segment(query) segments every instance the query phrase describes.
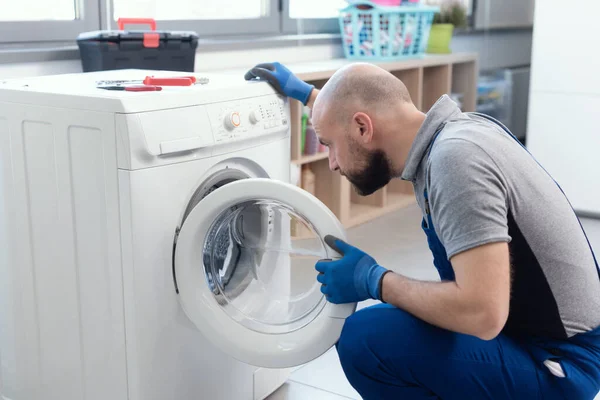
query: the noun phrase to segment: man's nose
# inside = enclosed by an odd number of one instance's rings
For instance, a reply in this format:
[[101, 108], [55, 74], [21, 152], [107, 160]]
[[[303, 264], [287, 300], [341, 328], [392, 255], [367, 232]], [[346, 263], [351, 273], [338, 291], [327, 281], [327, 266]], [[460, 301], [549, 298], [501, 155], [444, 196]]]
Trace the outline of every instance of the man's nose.
[[328, 157], [329, 163], [329, 167], [331, 171], [336, 171], [339, 169], [339, 165], [338, 165], [334, 155], [332, 151], [330, 149], [329, 154], [329, 159]]

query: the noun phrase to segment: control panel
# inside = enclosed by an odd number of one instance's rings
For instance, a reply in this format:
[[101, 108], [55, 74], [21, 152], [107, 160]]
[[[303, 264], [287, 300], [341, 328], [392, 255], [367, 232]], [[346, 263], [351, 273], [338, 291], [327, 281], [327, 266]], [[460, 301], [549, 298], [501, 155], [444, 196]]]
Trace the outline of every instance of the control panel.
[[233, 141], [242, 140], [249, 138], [263, 135], [287, 129], [289, 128], [289, 109], [286, 105], [282, 97], [275, 95], [263, 96], [263, 97], [211, 104], [206, 106], [215, 140], [215, 144], [222, 144]]

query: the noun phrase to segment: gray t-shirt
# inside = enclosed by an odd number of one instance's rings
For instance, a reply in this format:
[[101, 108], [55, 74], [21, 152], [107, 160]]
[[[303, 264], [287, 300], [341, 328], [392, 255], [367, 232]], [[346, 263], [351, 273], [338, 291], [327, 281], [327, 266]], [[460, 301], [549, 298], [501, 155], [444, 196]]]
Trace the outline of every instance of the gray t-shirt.
[[[446, 250], [449, 259], [454, 255], [483, 244], [500, 241], [509, 242], [512, 274], [510, 312], [504, 332], [510, 334], [564, 339], [600, 326], [600, 280], [591, 249], [578, 220], [567, 199], [553, 180], [528, 152], [499, 126], [483, 117], [463, 113], [449, 97], [445, 95], [430, 109], [412, 147], [401, 178], [413, 182], [418, 202], [425, 216], [423, 192], [428, 178], [429, 206], [435, 230]], [[443, 124], [442, 129], [434, 143], [430, 146], [435, 134]]]

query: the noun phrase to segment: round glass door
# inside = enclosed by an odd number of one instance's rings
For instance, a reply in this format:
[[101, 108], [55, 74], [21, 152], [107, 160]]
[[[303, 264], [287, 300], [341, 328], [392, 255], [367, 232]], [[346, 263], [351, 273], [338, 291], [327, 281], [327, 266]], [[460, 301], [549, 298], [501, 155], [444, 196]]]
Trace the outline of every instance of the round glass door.
[[[298, 329], [312, 321], [322, 310], [326, 303], [316, 279], [317, 273], [314, 268], [316, 261], [327, 258], [326, 245], [317, 234], [313, 225], [288, 206], [277, 201], [257, 199], [245, 202], [225, 210], [216, 218], [203, 242], [203, 263], [204, 275], [218, 303], [229, 316], [250, 329], [269, 334], [287, 332]], [[302, 231], [303, 238], [294, 235]]]
[[339, 254], [325, 244], [323, 238], [329, 234], [345, 239], [345, 232], [339, 221], [324, 204], [307, 192], [295, 186], [269, 179], [241, 179], [218, 188], [199, 201], [184, 221], [177, 240], [174, 257], [174, 270], [179, 292], [180, 303], [186, 315], [212, 343], [239, 360], [254, 365], [273, 368], [289, 367], [306, 363], [327, 351], [338, 339], [345, 319], [355, 311], [356, 304], [335, 305], [327, 302], [320, 290], [315, 264], [318, 260], [338, 258]]

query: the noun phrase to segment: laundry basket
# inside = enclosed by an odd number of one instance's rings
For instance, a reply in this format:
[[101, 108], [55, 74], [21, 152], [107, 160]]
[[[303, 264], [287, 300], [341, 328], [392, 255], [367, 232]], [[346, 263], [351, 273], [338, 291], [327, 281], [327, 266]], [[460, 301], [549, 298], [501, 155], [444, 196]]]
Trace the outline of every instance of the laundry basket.
[[339, 20], [345, 57], [349, 59], [359, 60], [382, 61], [418, 57], [425, 54], [431, 27], [435, 13], [439, 11], [438, 7], [427, 6], [418, 4], [398, 6], [382, 6], [369, 1], [354, 1], [348, 6], [340, 11]]

